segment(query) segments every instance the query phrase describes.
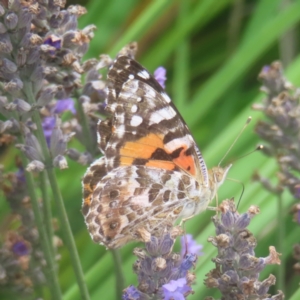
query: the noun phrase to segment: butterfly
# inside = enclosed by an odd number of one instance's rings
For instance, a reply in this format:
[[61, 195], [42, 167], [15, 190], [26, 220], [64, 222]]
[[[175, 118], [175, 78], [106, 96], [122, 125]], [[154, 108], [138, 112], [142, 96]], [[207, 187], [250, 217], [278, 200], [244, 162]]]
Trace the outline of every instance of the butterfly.
[[83, 203], [82, 210], [89, 233], [94, 241], [104, 245], [108, 248], [119, 248], [131, 241], [141, 240], [141, 231], [147, 232], [153, 235], [158, 235], [170, 229], [178, 219], [185, 220], [194, 216], [206, 209], [211, 200], [215, 197], [217, 190], [224, 181], [231, 165], [224, 168], [218, 166], [208, 170], [201, 153], [186, 124], [168, 96], [160, 85], [150, 73], [137, 62], [129, 56], [121, 55], [116, 58], [108, 72], [107, 79], [107, 88], [106, 111], [111, 115], [107, 119], [99, 121], [97, 128], [98, 140], [98, 147], [104, 155], [92, 164], [85, 173], [83, 180]]

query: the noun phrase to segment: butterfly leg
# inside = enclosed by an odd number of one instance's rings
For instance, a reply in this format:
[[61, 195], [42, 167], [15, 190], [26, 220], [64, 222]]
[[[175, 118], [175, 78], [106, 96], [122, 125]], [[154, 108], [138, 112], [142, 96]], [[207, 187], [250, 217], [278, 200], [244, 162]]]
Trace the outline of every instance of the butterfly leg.
[[209, 206], [205, 209], [213, 211], [217, 211], [218, 213], [219, 209], [220, 208], [216, 207]]

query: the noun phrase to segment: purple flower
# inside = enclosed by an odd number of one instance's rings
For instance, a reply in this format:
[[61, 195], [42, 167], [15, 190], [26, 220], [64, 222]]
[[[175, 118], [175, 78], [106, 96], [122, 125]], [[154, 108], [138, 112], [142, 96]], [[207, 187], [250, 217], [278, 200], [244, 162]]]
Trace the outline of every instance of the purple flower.
[[76, 114], [76, 110], [75, 108], [73, 99], [69, 98], [65, 98], [67, 99], [62, 99], [57, 101], [55, 107], [53, 109], [53, 113], [58, 114], [63, 113], [61, 112], [67, 111], [67, 110], [72, 112], [72, 114]]
[[26, 182], [24, 169], [21, 165], [18, 169], [19, 170], [15, 173], [18, 183], [24, 183]]
[[123, 300], [139, 300], [140, 298], [140, 292], [132, 285], [130, 286], [124, 290], [124, 293], [122, 297]]
[[23, 256], [28, 255], [29, 251], [28, 247], [25, 242], [21, 241], [16, 241], [12, 246], [12, 250], [15, 255], [19, 256]]
[[198, 256], [204, 255], [203, 254], [201, 251], [203, 247], [203, 246], [199, 244], [194, 240], [192, 235], [190, 234], [184, 235], [186, 236], [181, 237], [181, 255], [182, 257], [186, 255], [187, 253], [190, 254], [195, 254]]
[[197, 260], [197, 254], [193, 253], [187, 253], [183, 258], [180, 267], [180, 272], [181, 276], [185, 276], [186, 275], [188, 270], [189, 270], [193, 267], [194, 267]]
[[189, 294], [192, 290], [190, 286], [187, 285], [187, 283], [186, 278], [180, 278], [176, 280], [171, 280], [169, 283], [162, 285], [164, 300], [183, 300], [185, 299], [185, 295]]
[[158, 67], [154, 72], [154, 76], [155, 78], [162, 87], [164, 89], [165, 89], [166, 73], [166, 69], [163, 67]]
[[271, 67], [269, 65], [265, 65], [262, 70], [262, 72], [267, 73], [270, 71]]
[[57, 49], [60, 49], [61, 47], [61, 39], [54, 35], [51, 35], [44, 40], [44, 44], [49, 45]]
[[[52, 109], [52, 113], [54, 114], [58, 114], [62, 113], [66, 111], [71, 111], [72, 114], [76, 114], [76, 110], [75, 108], [73, 99], [69, 98], [58, 100], [57, 101], [55, 105]], [[56, 120], [54, 116], [48, 116], [43, 119], [42, 125], [44, 133], [48, 146], [50, 145], [50, 140], [52, 133], [53, 130], [55, 126]]]
[[45, 117], [43, 120], [42, 125], [44, 133], [44, 135], [46, 139], [48, 146], [50, 145], [50, 140], [53, 129], [54, 129], [56, 120], [54, 116], [48, 116], [50, 117]]

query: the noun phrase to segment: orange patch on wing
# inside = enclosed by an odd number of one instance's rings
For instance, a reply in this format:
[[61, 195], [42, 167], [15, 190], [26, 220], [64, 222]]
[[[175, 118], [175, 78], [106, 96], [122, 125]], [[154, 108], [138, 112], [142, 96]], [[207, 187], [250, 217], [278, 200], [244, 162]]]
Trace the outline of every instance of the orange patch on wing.
[[91, 202], [92, 189], [91, 188], [89, 182], [88, 184], [84, 184], [84, 190], [85, 194], [88, 193], [88, 196], [84, 198], [84, 205], [86, 205], [90, 206]]
[[188, 172], [192, 175], [195, 176], [196, 174], [196, 168], [194, 158], [190, 155], [186, 155], [185, 152], [187, 149], [186, 147], [182, 149], [182, 150], [177, 158], [173, 159], [173, 162], [182, 169], [186, 170]]
[[136, 158], [145, 159], [149, 159], [154, 151], [158, 148], [163, 148], [163, 138], [160, 136], [151, 133], [146, 136], [138, 140], [133, 142], [129, 142], [125, 143], [123, 147], [120, 150], [120, 156], [132, 157]]
[[147, 165], [145, 166], [158, 168], [162, 169], [171, 170], [175, 169], [176, 165], [171, 161], [155, 160], [151, 160], [145, 164]]
[[134, 158], [130, 157], [121, 157], [120, 162], [121, 165], [124, 166], [131, 166], [133, 161], [134, 161]]

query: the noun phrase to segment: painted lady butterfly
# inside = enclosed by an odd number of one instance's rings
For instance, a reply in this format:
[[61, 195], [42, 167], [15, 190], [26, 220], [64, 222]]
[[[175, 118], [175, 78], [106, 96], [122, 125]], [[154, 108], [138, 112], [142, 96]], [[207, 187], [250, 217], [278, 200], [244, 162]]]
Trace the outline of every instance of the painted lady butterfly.
[[97, 160], [88, 168], [83, 180], [84, 201], [82, 210], [88, 229], [93, 240], [110, 248], [118, 248], [131, 241], [141, 239], [140, 230], [145, 230], [154, 235], [170, 228], [176, 220], [189, 218], [206, 209], [210, 201], [215, 197], [217, 190], [224, 180], [231, 165], [225, 168], [217, 167], [208, 170], [201, 154], [187, 126], [167, 95], [157, 81], [138, 63], [127, 56], [119, 56], [114, 62], [108, 73], [108, 83], [107, 110], [112, 117], [98, 123], [98, 145], [104, 156]]

